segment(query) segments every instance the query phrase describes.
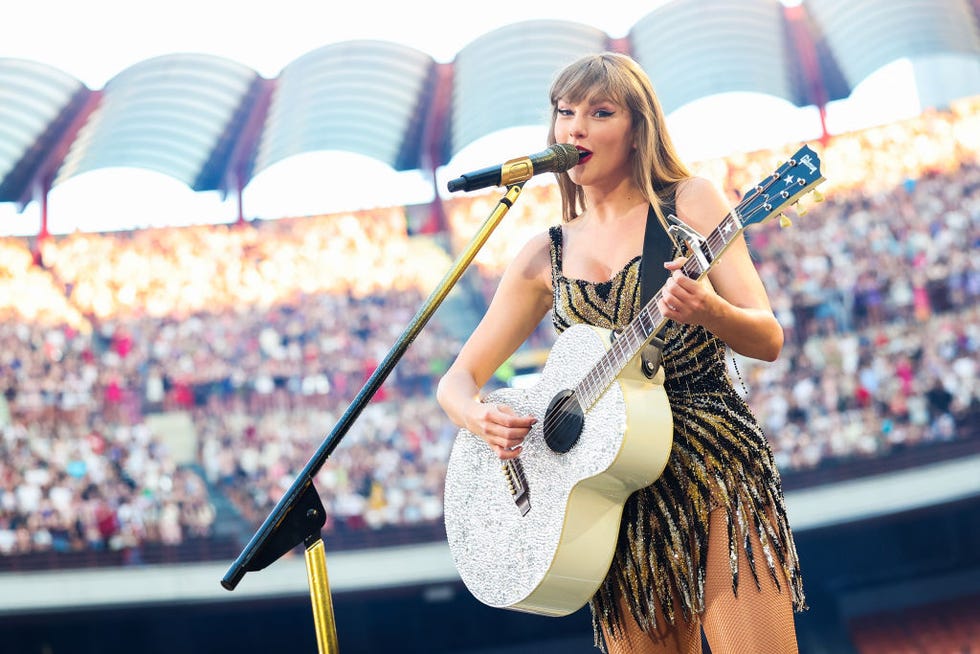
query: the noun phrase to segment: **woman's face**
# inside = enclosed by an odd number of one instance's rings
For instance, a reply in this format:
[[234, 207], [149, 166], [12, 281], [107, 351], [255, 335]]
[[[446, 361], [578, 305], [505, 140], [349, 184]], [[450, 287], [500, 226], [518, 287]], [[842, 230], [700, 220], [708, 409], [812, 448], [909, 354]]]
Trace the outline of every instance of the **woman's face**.
[[631, 156], [633, 145], [632, 123], [629, 110], [625, 107], [608, 99], [596, 97], [575, 103], [559, 100], [554, 127], [555, 141], [573, 144], [580, 152], [580, 162], [567, 172], [574, 183], [582, 186], [615, 185], [631, 175]]

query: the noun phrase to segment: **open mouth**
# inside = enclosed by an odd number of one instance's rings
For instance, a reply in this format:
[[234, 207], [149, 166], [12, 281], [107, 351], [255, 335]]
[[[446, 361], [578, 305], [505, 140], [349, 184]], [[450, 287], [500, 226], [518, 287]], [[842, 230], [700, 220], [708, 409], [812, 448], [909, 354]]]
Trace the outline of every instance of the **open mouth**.
[[576, 148], [579, 152], [580, 157], [578, 163], [580, 164], [585, 163], [589, 159], [590, 159], [593, 153], [589, 150], [579, 146], [576, 146]]

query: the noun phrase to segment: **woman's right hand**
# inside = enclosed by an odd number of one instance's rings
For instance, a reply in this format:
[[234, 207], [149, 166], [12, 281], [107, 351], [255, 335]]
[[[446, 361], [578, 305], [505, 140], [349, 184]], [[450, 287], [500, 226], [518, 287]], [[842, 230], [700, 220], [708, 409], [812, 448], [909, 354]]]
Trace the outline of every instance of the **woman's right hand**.
[[551, 276], [551, 239], [546, 229], [526, 243], [504, 272], [486, 313], [438, 384], [436, 396], [440, 405], [455, 425], [465, 428], [483, 439], [500, 459], [513, 459], [521, 453], [521, 445], [536, 420], [533, 416], [519, 416], [511, 407], [492, 402], [484, 402], [481, 391], [513, 353], [533, 334], [552, 307], [553, 299]]
[[504, 404], [476, 402], [472, 410], [468, 412], [466, 419], [466, 428], [486, 441], [501, 460], [513, 459], [520, 455], [524, 439], [533, 425], [537, 422], [537, 418], [530, 416], [520, 416], [510, 407]]

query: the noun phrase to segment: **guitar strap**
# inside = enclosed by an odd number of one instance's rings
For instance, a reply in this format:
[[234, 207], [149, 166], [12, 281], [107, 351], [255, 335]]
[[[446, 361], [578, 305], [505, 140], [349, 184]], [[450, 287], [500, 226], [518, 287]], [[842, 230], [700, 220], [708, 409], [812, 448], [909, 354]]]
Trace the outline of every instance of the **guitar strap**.
[[[663, 286], [666, 282], [669, 276], [667, 269], [663, 267], [663, 263], [672, 260], [675, 244], [658, 218], [651, 203], [648, 211], [644, 239], [640, 271], [641, 283], [641, 301], [644, 307]], [[671, 206], [664, 209], [672, 209]]]
[[[662, 266], [664, 262], [672, 260], [675, 244], [651, 205], [648, 210], [640, 269], [641, 298], [642, 306], [646, 306], [666, 282], [670, 272]], [[657, 373], [661, 365], [664, 342], [661, 337], [662, 332], [654, 335], [641, 352], [642, 371], [646, 377], [653, 378]], [[673, 200], [664, 208], [668, 214], [674, 212]]]

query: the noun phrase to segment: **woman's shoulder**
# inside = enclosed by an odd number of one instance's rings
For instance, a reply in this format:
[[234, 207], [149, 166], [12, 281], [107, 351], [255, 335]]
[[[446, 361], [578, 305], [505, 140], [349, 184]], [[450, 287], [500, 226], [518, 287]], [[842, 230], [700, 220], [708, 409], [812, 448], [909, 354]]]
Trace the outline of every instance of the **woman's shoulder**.
[[706, 177], [698, 175], [692, 175], [678, 182], [676, 189], [677, 202], [694, 200], [703, 195], [721, 195], [721, 191], [715, 183]]
[[698, 229], [713, 228], [718, 222], [730, 209], [728, 202], [720, 189], [713, 181], [701, 176], [691, 176], [678, 183], [676, 199], [677, 216]]
[[549, 234], [550, 228], [536, 233], [524, 242], [508, 265], [504, 274], [508, 277], [524, 280], [524, 282], [540, 283], [543, 288], [550, 289], [552, 264], [552, 240]]
[[520, 248], [514, 262], [522, 262], [526, 264], [544, 260], [550, 262], [553, 244], [560, 247], [561, 243], [561, 227], [556, 225], [537, 232], [527, 239]]

